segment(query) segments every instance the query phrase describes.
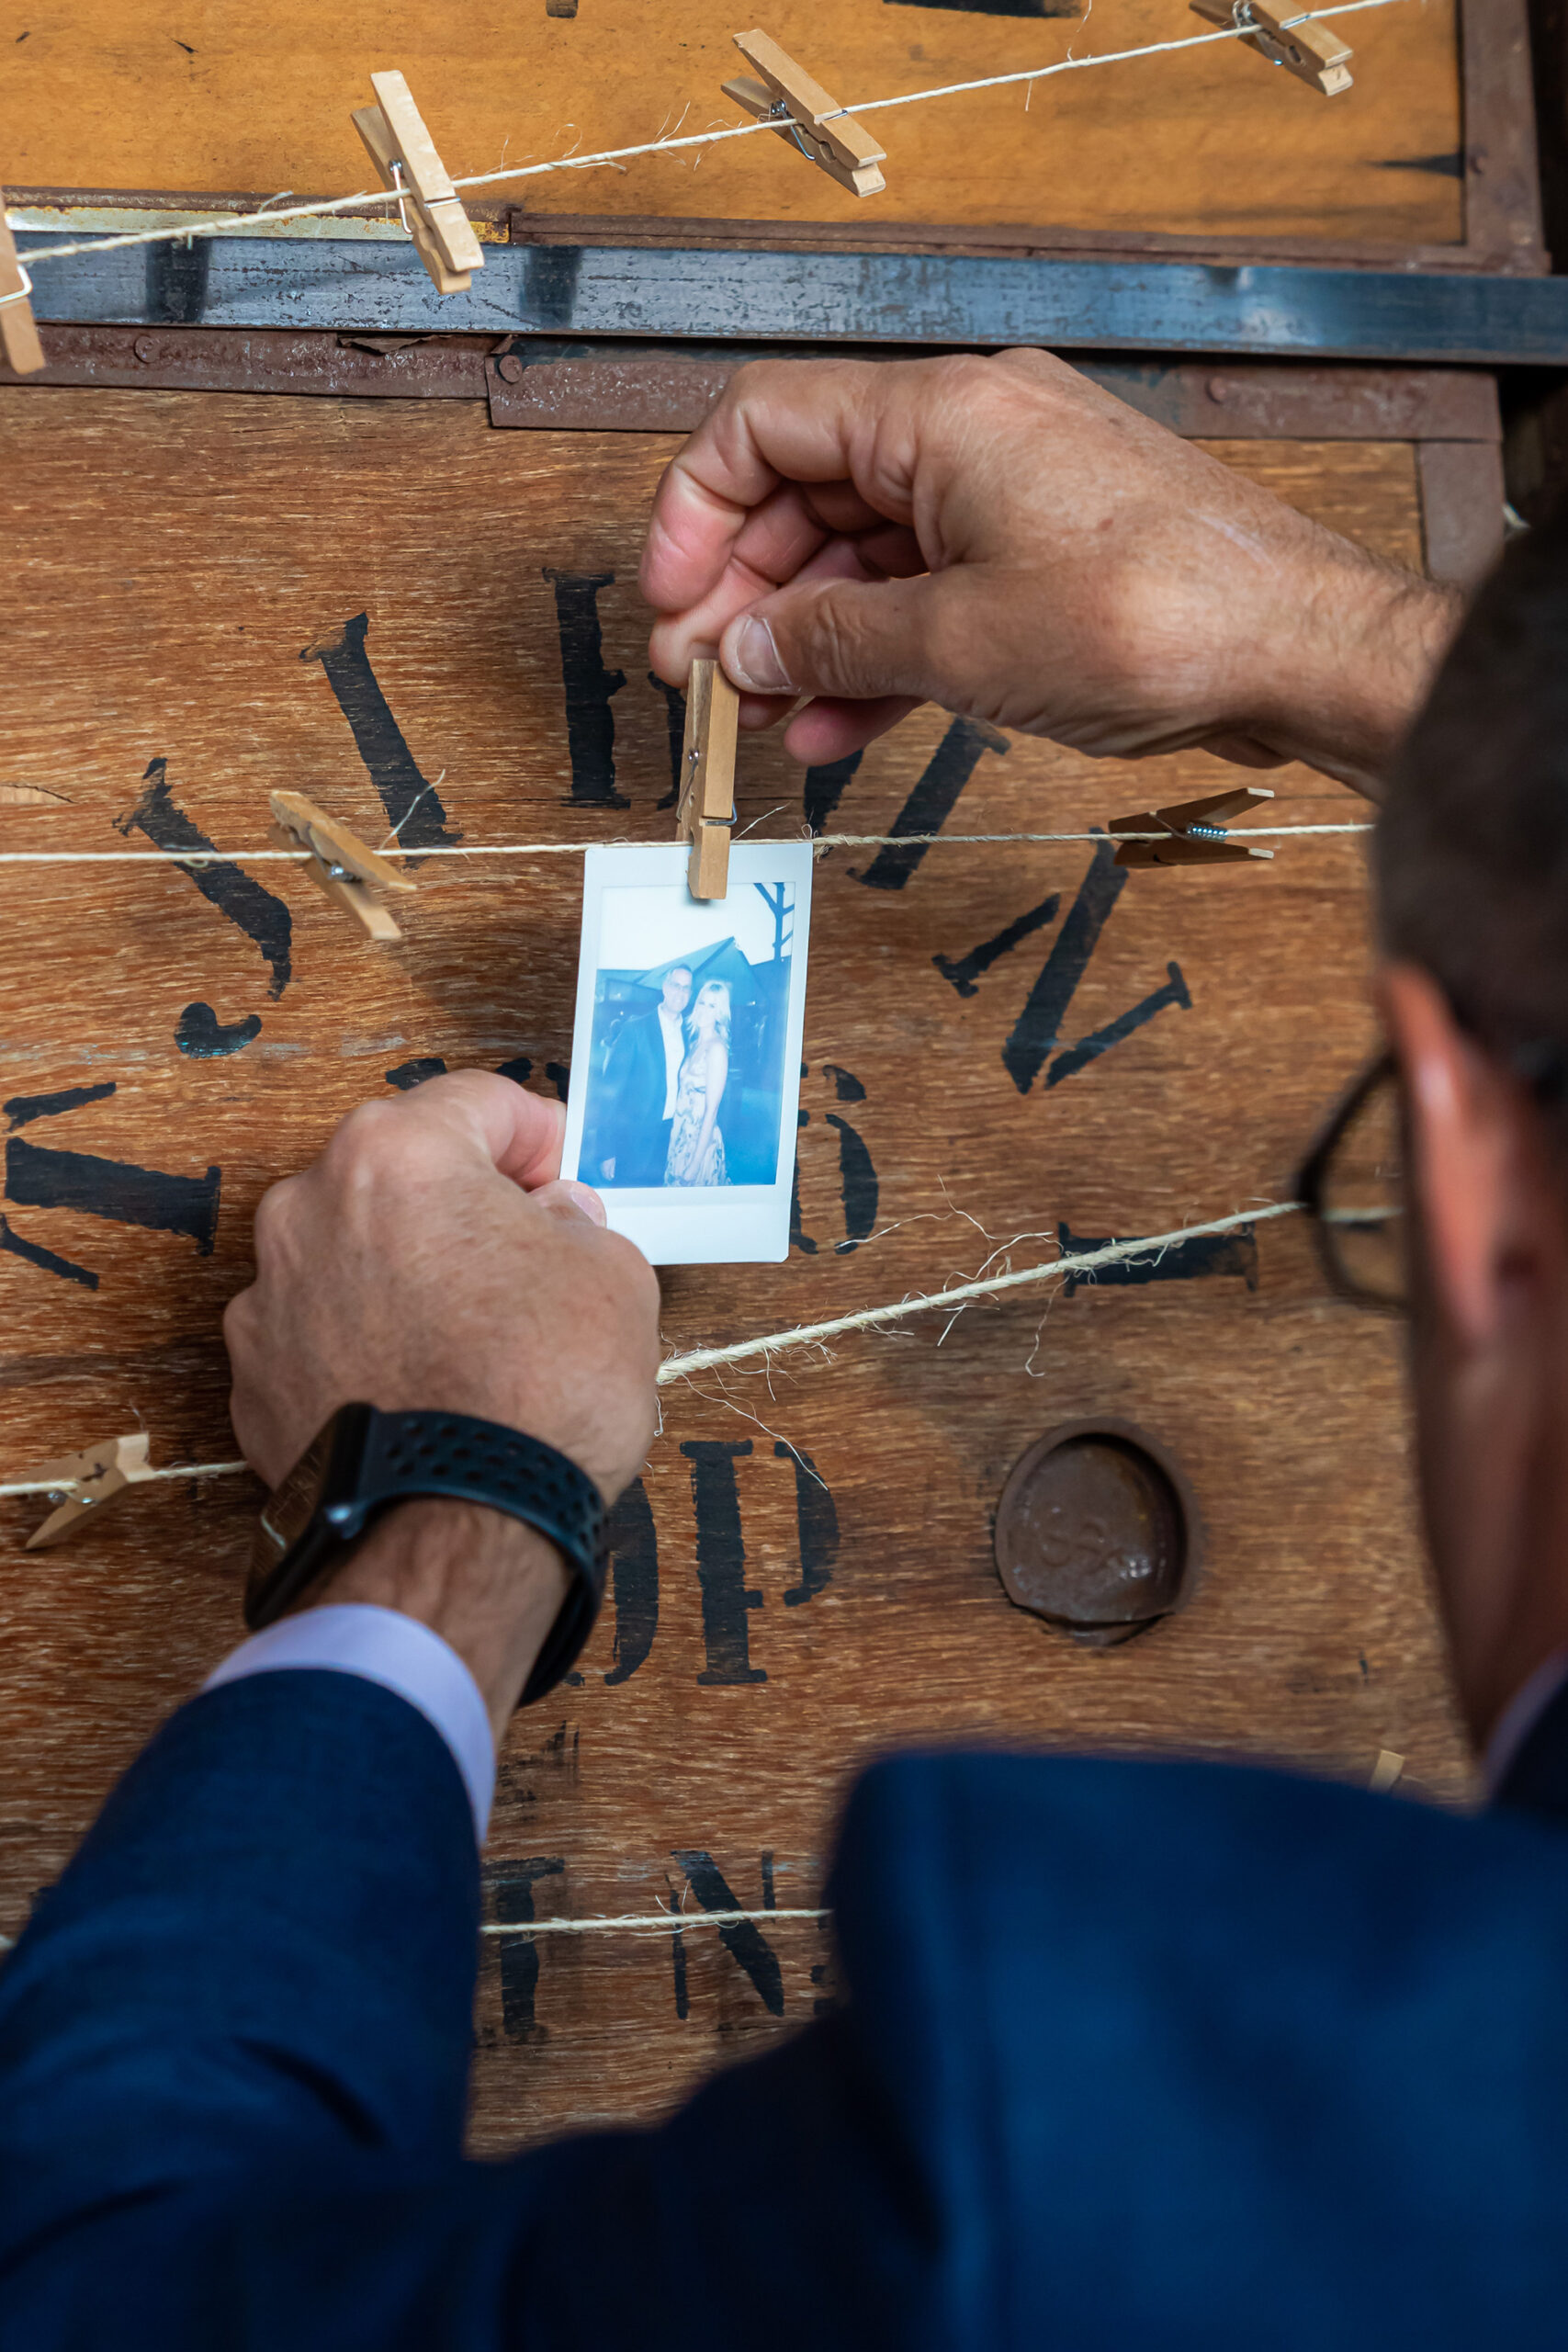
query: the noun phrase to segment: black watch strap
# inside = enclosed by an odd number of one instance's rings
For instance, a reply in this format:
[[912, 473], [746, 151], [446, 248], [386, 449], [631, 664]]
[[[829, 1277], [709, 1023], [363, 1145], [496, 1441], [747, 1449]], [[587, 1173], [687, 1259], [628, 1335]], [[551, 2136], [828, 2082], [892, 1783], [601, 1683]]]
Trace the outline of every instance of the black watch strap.
[[570, 1573], [571, 1584], [521, 1696], [525, 1706], [543, 1697], [569, 1673], [595, 1623], [605, 1578], [607, 1517], [597, 1484], [566, 1456], [539, 1440], [485, 1419], [438, 1411], [385, 1412], [355, 1403], [334, 1416], [320, 1499], [310, 1529], [246, 1589], [245, 1619], [253, 1631], [275, 1622], [381, 1513], [401, 1501], [433, 1498], [465, 1501], [499, 1510], [533, 1527], [560, 1549]]

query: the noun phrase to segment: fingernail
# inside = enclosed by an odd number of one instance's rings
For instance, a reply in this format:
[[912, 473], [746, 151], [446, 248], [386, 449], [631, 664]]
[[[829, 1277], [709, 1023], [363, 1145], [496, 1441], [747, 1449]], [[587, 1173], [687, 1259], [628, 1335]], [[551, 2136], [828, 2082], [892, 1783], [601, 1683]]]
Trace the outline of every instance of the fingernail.
[[602, 1227], [606, 1226], [607, 1215], [604, 1203], [597, 1192], [592, 1188], [574, 1180], [566, 1180], [561, 1188], [568, 1193], [576, 1206], [593, 1222]]
[[793, 684], [786, 673], [768, 622], [755, 616], [743, 619], [736, 631], [728, 667], [736, 683], [762, 692], [790, 691]]

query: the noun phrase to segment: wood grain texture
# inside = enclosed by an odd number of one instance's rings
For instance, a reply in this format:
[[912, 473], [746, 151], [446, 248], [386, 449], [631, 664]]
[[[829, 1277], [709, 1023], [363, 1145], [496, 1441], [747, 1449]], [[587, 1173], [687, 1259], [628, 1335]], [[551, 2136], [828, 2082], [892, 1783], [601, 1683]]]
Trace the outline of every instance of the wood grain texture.
[[[528, 1939], [527, 1917], [710, 1907], [814, 1905], [840, 1796], [857, 1764], [900, 1740], [1160, 1742], [1291, 1759], [1363, 1781], [1386, 1746], [1428, 1795], [1459, 1802], [1469, 1785], [1410, 1516], [1398, 1332], [1327, 1297], [1303, 1233], [1288, 1221], [1258, 1228], [1255, 1269], [1013, 1299], [773, 1367], [672, 1386], [645, 1478], [649, 1520], [623, 1528], [616, 1595], [570, 1687], [513, 1726], [488, 1858], [491, 1917], [478, 2011], [475, 2143], [493, 2149], [567, 2125], [660, 2112], [710, 2065], [807, 2018], [832, 1983], [829, 1940], [813, 1922], [781, 1922], [731, 1950], [714, 1930]], [[0, 391], [14, 512], [3, 775], [66, 801], [0, 809], [0, 846], [104, 848], [152, 785], [221, 848], [262, 845], [270, 788], [299, 788], [376, 843], [387, 812], [317, 648], [361, 644], [410, 758], [466, 839], [671, 838], [671, 710], [648, 676], [634, 566], [668, 437], [492, 432], [474, 404]], [[803, 1238], [784, 1265], [667, 1272], [662, 1328], [675, 1348], [740, 1338], [972, 1275], [1001, 1246], [1021, 1265], [1071, 1238], [1151, 1232], [1280, 1197], [1315, 1117], [1370, 1042], [1360, 842], [1287, 842], [1272, 866], [1130, 876], [1059, 1023], [1067, 1048], [1182, 978], [1186, 992], [1074, 1074], [1020, 1091], [1001, 1057], [1096, 854], [1087, 846], [930, 849], [897, 889], [867, 886], [875, 853], [829, 852], [818, 865], [798, 1169]], [[114, 1092], [20, 1119], [3, 1140], [222, 1182], [214, 1245], [39, 1201], [39, 1160], [7, 1163], [7, 1233], [97, 1277], [97, 1288], [0, 1249], [0, 1474], [143, 1422], [161, 1463], [229, 1454], [220, 1307], [245, 1278], [255, 1198], [319, 1148], [340, 1113], [431, 1059], [496, 1066], [525, 1055], [547, 1091], [570, 1054], [581, 870], [434, 860], [420, 867], [402, 947], [372, 949], [292, 870], [248, 869], [291, 913], [288, 981], [185, 870], [0, 868], [0, 1076], [5, 1102], [107, 1084]], [[145, 1492], [73, 1546], [24, 1556], [38, 1505], [0, 1501], [0, 1928], [13, 1933], [141, 1741], [233, 1642], [254, 1492], [237, 1480]], [[1183, 1464], [1204, 1521], [1206, 1570], [1190, 1608], [1122, 1649], [1085, 1653], [1010, 1605], [990, 1560], [990, 1515], [1010, 1464], [1048, 1426], [1096, 1413], [1141, 1422]], [[976, 742], [950, 831], [1089, 826], [1117, 808], [1217, 789], [1235, 774], [1195, 754], [1130, 767], [1001, 736]], [[1390, 556], [1420, 558], [1415, 456], [1409, 445], [1251, 441], [1216, 454]], [[953, 737], [944, 715], [924, 710], [864, 756], [828, 821], [883, 832]], [[803, 780], [769, 741], [740, 747], [740, 822], [798, 829]], [[1362, 805], [1301, 769], [1276, 777], [1285, 820], [1356, 817]], [[615, 676], [613, 772], [581, 733], [597, 665]], [[579, 701], [578, 778], [627, 805], [573, 804], [561, 615]], [[972, 952], [1055, 895], [1059, 912], [987, 963]], [[227, 1054], [180, 1050], [209, 1036], [195, 1004], [238, 1042]], [[810, 1457], [832, 1498], [828, 1507], [781, 1442]], [[581, 617], [595, 598], [603, 641], [591, 662]], [[805, 787], [823, 817], [835, 780]]]
[[[1224, 46], [1062, 77], [1033, 91], [998, 90], [865, 117], [863, 125], [888, 151], [886, 193], [863, 203], [770, 136], [599, 170], [491, 190], [540, 211], [795, 220], [885, 220], [1444, 243], [1462, 237], [1459, 51], [1451, 0], [1348, 18], [1357, 86], [1326, 101], [1258, 58]], [[715, 0], [654, 12], [637, 0], [588, 0], [572, 17], [548, 15], [541, 0], [484, 0], [448, 21], [407, 0], [351, 0], [327, 16], [303, 0], [236, 0], [184, 13], [169, 0], [58, 0], [6, 54], [6, 180], [15, 187], [344, 192], [365, 185], [366, 164], [350, 120], [375, 67], [400, 67], [453, 175], [652, 140], [741, 119], [720, 86], [738, 68], [734, 17]], [[1086, 28], [1077, 8], [1045, 0], [1038, 17], [867, 0], [779, 0], [767, 29], [845, 104], [900, 93], [1197, 33], [1202, 23], [1171, 0], [1120, 0]]]

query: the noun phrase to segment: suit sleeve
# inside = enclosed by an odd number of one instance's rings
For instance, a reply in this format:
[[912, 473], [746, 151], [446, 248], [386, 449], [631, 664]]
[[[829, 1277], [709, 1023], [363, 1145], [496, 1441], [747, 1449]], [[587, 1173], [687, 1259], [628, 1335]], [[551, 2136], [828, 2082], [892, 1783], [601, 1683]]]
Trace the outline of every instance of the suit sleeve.
[[468, 1795], [446, 1744], [415, 1709], [375, 1684], [337, 1671], [283, 1671], [233, 1683], [200, 1697], [172, 1717], [119, 1784], [64, 1876], [43, 1898], [0, 1977], [0, 2287], [95, 2214], [217, 2195], [265, 2173], [335, 2172], [374, 2160], [428, 2168], [457, 2162], [463, 2124], [479, 1913], [478, 1861]]
[[31, 2351], [194, 2352], [242, 2341], [254, 2352], [507, 2352], [689, 2336], [693, 2319], [750, 2308], [749, 2341], [843, 2346], [886, 2335], [893, 2310], [918, 2318], [923, 2191], [887, 2137], [886, 2105], [860, 2065], [847, 2020], [822, 2020], [772, 2057], [722, 2078], [660, 2132], [604, 2133], [547, 2147], [506, 2165], [465, 2163], [461, 2152], [479, 1916], [478, 1866], [467, 1794], [445, 1742], [404, 1700], [349, 1675], [302, 1670], [263, 1675], [209, 1692], [175, 1715], [132, 1768], [0, 1975], [0, 2340]]

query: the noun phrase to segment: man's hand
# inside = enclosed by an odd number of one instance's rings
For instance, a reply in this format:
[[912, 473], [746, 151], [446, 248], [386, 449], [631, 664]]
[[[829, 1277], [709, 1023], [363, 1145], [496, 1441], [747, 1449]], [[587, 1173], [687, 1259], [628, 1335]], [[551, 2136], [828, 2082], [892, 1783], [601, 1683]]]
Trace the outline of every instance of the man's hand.
[[660, 675], [682, 683], [694, 653], [717, 651], [742, 695], [741, 724], [764, 727], [807, 695], [784, 738], [792, 755], [822, 764], [869, 742], [922, 700], [1100, 755], [1139, 755], [1198, 745], [1253, 767], [1296, 757], [1370, 791], [1418, 704], [1458, 616], [1459, 598], [1371, 557], [1037, 350], [985, 359], [765, 361], [742, 369], [665, 475], [654, 506], [640, 578], [660, 615], [649, 650]]
[[[333, 1410], [357, 1398], [389, 1410], [442, 1408], [488, 1419], [548, 1442], [589, 1473], [611, 1502], [639, 1468], [655, 1424], [658, 1288], [652, 1271], [631, 1243], [603, 1229], [603, 1206], [588, 1188], [557, 1182], [565, 1113], [501, 1077], [471, 1070], [429, 1080], [412, 1095], [360, 1107], [343, 1121], [318, 1161], [265, 1195], [255, 1219], [256, 1283], [231, 1301], [223, 1324], [233, 1372], [231, 1419], [244, 1455], [270, 1486], [283, 1477]], [[553, 1547], [500, 1514], [438, 1502], [401, 1506], [377, 1527], [317, 1599], [380, 1600], [434, 1623], [472, 1666], [500, 1729], [564, 1593], [564, 1572]]]

